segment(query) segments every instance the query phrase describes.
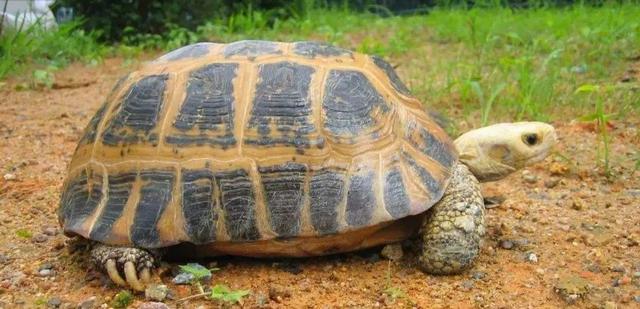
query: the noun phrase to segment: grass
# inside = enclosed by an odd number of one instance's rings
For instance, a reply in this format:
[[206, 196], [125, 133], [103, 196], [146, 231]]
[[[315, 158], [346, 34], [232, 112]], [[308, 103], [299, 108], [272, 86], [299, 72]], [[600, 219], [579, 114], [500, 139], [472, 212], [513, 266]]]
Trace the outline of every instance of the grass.
[[[111, 48], [97, 42], [95, 34], [85, 32], [79, 29], [79, 22], [62, 24], [57, 30], [47, 31], [38, 24], [28, 27], [17, 25], [14, 30], [5, 29], [0, 39], [0, 81], [10, 75], [19, 75], [28, 69], [35, 70], [31, 75], [36, 79], [49, 80], [48, 74], [64, 67], [74, 61], [81, 61], [94, 65], [100, 62], [103, 57], [108, 54]], [[37, 70], [43, 71], [47, 73], [37, 72]]]
[[344, 7], [323, 8], [316, 5], [317, 1], [298, 1], [301, 5], [291, 8], [293, 18], [279, 20], [280, 12], [255, 10], [250, 6], [243, 11], [228, 18], [213, 20], [192, 31], [172, 25], [165, 35], [130, 34], [118, 47], [108, 47], [96, 42], [95, 35], [78, 30], [77, 24], [64, 24], [56, 32], [46, 32], [36, 27], [0, 38], [0, 79], [37, 64], [30, 75], [37, 85], [50, 86], [56, 70], [72, 61], [98, 62], [105, 56], [115, 54], [129, 58], [137, 56], [141, 50], [166, 51], [199, 41], [226, 42], [248, 38], [285, 41], [302, 40], [321, 40], [362, 52], [381, 55], [397, 66], [400, 75], [416, 96], [429, 106], [452, 116], [470, 128], [496, 121], [575, 119], [596, 110], [599, 96], [586, 96], [574, 91], [583, 85], [594, 85], [611, 89], [602, 99], [603, 112], [614, 119], [640, 109], [637, 86], [623, 85], [617, 82], [630, 63], [629, 59], [640, 55], [640, 7], [634, 2], [596, 7], [577, 5], [560, 8], [540, 6], [528, 9], [512, 9], [494, 5], [483, 8], [436, 8], [425, 15], [383, 18], [372, 14], [354, 12]]

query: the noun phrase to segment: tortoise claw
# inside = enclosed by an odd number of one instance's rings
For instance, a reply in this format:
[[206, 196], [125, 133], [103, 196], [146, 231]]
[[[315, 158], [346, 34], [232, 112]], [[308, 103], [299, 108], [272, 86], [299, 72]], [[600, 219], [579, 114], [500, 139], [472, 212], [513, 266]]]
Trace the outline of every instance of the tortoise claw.
[[106, 270], [108, 275], [112, 281], [118, 285], [122, 286], [126, 286], [127, 285], [125, 281], [120, 275], [117, 269], [115, 260], [113, 259], [108, 259], [104, 266]]
[[150, 253], [142, 249], [123, 247], [116, 247], [99, 244], [92, 250], [91, 256], [95, 264], [106, 273], [113, 282], [118, 285], [131, 288], [136, 291], [145, 291], [145, 284], [151, 281], [151, 270], [154, 266], [154, 258]]
[[139, 281], [135, 267], [135, 266], [132, 261], [127, 261], [129, 262], [126, 262], [124, 267], [125, 277], [127, 282], [134, 290], [139, 291], [144, 291], [144, 285]]

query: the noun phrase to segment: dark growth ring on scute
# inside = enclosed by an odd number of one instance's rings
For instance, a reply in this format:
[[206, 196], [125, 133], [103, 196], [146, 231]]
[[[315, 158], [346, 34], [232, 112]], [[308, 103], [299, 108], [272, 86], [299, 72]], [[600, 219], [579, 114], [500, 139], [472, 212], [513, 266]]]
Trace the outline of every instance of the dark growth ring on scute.
[[294, 53], [298, 55], [303, 56], [310, 58], [314, 58], [317, 56], [326, 57], [330, 57], [346, 55], [351, 56], [352, 52], [346, 49], [341, 48], [333, 46], [329, 44], [320, 42], [311, 42], [306, 41], [294, 43], [294, 47], [293, 49]]
[[181, 60], [187, 58], [197, 58], [205, 55], [209, 53], [209, 48], [219, 44], [213, 43], [203, 42], [205, 43], [198, 43], [186, 46], [172, 51], [157, 59], [156, 61], [170, 61]]

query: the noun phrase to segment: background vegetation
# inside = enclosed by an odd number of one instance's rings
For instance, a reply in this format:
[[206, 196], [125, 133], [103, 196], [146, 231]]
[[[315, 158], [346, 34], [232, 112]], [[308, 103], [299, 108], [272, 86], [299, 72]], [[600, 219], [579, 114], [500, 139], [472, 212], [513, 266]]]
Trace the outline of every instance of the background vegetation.
[[[609, 3], [575, 4], [538, 2], [477, 2], [428, 3], [408, 9], [392, 1], [387, 2], [394, 11], [375, 3], [359, 1], [350, 3], [304, 0], [283, 6], [283, 1], [210, 1], [198, 0], [179, 5], [183, 1], [166, 1], [161, 7], [154, 1], [134, 0], [128, 5], [116, 5], [104, 0], [59, 0], [55, 6], [72, 6], [83, 18], [61, 25], [57, 31], [47, 32], [36, 26], [4, 34], [0, 39], [0, 79], [11, 75], [43, 80], [46, 86], [55, 76], [55, 71], [73, 61], [82, 61], [90, 65], [98, 64], [106, 57], [118, 56], [133, 59], [142, 52], [160, 53], [199, 41], [225, 42], [243, 39], [294, 40], [321, 40], [362, 52], [381, 55], [398, 67], [399, 74], [417, 96], [429, 106], [442, 111], [457, 121], [477, 125], [504, 119], [512, 120], [527, 119], [548, 120], [574, 118], [593, 119], [622, 117], [640, 109], [638, 82], [624, 77], [640, 56], [640, 7], [637, 1]], [[421, 14], [406, 14], [412, 11], [422, 12], [426, 7], [428, 12]]]

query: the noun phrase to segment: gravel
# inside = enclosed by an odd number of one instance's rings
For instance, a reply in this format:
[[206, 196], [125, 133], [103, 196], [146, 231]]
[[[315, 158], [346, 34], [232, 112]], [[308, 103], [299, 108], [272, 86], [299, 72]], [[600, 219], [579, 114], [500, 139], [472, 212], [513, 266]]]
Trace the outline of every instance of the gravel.
[[32, 237], [32, 241], [38, 243], [42, 243], [47, 241], [48, 239], [47, 235], [43, 234], [36, 234], [36, 235]]
[[530, 252], [525, 255], [525, 261], [532, 263], [536, 263], [538, 262], [538, 258], [536, 254], [532, 252]]
[[153, 284], [146, 288], [145, 293], [145, 298], [148, 300], [156, 301], [160, 302], [166, 299], [167, 295], [169, 291], [168, 287], [165, 285], [161, 285]]
[[501, 240], [499, 244], [500, 248], [504, 249], [509, 250], [513, 249], [515, 246], [514, 242], [510, 240]]
[[57, 297], [53, 297], [49, 299], [47, 303], [47, 307], [52, 308], [59, 308], [62, 303], [61, 299]]
[[96, 304], [97, 300], [96, 296], [92, 296], [84, 300], [78, 304], [77, 309], [92, 309], [96, 308]]
[[169, 308], [166, 304], [159, 302], [146, 302], [141, 304], [140, 303], [139, 309], [169, 309]]

